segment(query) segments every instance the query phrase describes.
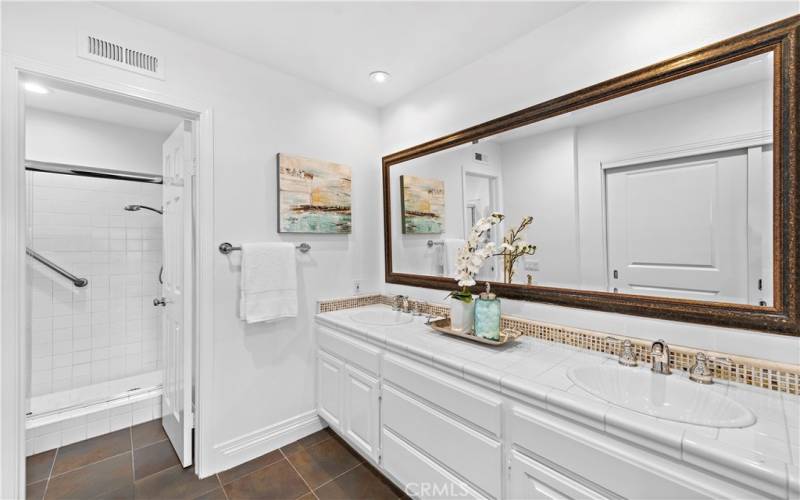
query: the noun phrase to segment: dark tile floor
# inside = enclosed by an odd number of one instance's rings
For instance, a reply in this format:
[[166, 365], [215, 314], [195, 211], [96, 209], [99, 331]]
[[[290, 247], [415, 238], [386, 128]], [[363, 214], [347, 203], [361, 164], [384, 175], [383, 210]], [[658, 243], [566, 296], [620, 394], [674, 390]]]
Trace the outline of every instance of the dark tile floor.
[[87, 499], [218, 500], [256, 499], [351, 500], [375, 500], [405, 498], [404, 494], [367, 463], [334, 433], [325, 429], [231, 469], [201, 480], [194, 473], [193, 468], [183, 469], [158, 420], [156, 420], [28, 457], [27, 462], [27, 498], [37, 500], [66, 499], [83, 500]]

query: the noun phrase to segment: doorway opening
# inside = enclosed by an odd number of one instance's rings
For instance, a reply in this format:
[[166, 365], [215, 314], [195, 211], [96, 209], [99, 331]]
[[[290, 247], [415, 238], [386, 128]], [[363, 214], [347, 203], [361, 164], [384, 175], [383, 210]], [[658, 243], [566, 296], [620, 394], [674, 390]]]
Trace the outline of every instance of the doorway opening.
[[[500, 211], [499, 194], [499, 176], [469, 168], [463, 168], [464, 234], [466, 239], [471, 229], [479, 219], [489, 216], [493, 212]], [[482, 281], [497, 281], [501, 279], [500, 272], [502, 267], [497, 265], [496, 259], [489, 259], [486, 264], [479, 272], [475, 279]], [[498, 244], [502, 241], [498, 231], [490, 228], [484, 235], [485, 241], [492, 241]]]
[[25, 301], [22, 333], [26, 353], [23, 374], [25, 455], [38, 454], [159, 418], [184, 468], [193, 464], [195, 332], [196, 293], [196, 177], [199, 146], [198, 115], [39, 75], [20, 73], [23, 124], [19, 132], [24, 154], [20, 167], [24, 169], [24, 208], [17, 219], [24, 232], [27, 257], [20, 297]]

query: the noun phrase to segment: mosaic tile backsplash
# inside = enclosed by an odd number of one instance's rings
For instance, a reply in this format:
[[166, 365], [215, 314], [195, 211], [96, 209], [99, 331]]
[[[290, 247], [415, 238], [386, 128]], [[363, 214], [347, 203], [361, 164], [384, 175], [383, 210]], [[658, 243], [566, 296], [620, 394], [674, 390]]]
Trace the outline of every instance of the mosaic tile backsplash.
[[[796, 395], [800, 394], [800, 365], [792, 365], [714, 351], [702, 351], [712, 358], [718, 359], [711, 362], [714, 372], [714, 378]], [[606, 338], [610, 334], [540, 322], [533, 320], [503, 315], [501, 327], [519, 330], [524, 334], [543, 340], [567, 345], [584, 349], [616, 355], [614, 343], [607, 342]], [[377, 304], [392, 305], [392, 297], [376, 294], [319, 301], [318, 312], [328, 312]], [[670, 364], [672, 369], [687, 371], [694, 363], [694, 356], [698, 350], [690, 347], [670, 344]], [[643, 364], [650, 364], [650, 341], [637, 338], [614, 335], [619, 340], [629, 339], [633, 345], [639, 362]], [[416, 303], [412, 301], [413, 305], [417, 306], [423, 314], [445, 317], [449, 315], [449, 308], [443, 305], [424, 302]]]

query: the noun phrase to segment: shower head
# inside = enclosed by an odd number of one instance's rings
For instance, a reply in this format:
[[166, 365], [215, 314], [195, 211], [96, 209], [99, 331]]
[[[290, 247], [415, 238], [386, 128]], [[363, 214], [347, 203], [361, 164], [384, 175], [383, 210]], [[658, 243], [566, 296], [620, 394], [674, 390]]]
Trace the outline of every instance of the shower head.
[[142, 209], [149, 210], [157, 213], [163, 215], [163, 211], [161, 210], [150, 207], [144, 205], [140, 205], [132, 204], [124, 207], [124, 210], [129, 211], [138, 211]]

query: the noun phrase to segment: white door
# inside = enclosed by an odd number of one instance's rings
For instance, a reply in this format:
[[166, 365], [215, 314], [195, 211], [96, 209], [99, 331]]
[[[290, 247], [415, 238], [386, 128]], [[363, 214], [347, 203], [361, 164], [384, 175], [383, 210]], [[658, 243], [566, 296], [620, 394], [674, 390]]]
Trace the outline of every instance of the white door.
[[341, 429], [341, 420], [343, 401], [343, 389], [344, 363], [338, 359], [324, 352], [319, 350], [317, 360], [317, 405], [319, 414], [333, 429]]
[[162, 424], [183, 466], [188, 468], [192, 463], [192, 434], [193, 422], [192, 399], [192, 348], [193, 336], [192, 313], [192, 271], [193, 267], [192, 236], [192, 179], [194, 161], [191, 121], [184, 120], [163, 144], [162, 150], [164, 183], [163, 188], [163, 282], [162, 289], [163, 321], [162, 325], [163, 345], [163, 371]]
[[748, 303], [747, 154], [744, 149], [616, 169], [606, 171], [607, 236], [610, 291], [724, 302]]
[[377, 461], [378, 457], [379, 421], [379, 385], [378, 380], [349, 365], [346, 365], [344, 389], [345, 393], [344, 410], [344, 431], [351, 440], [364, 454]]

